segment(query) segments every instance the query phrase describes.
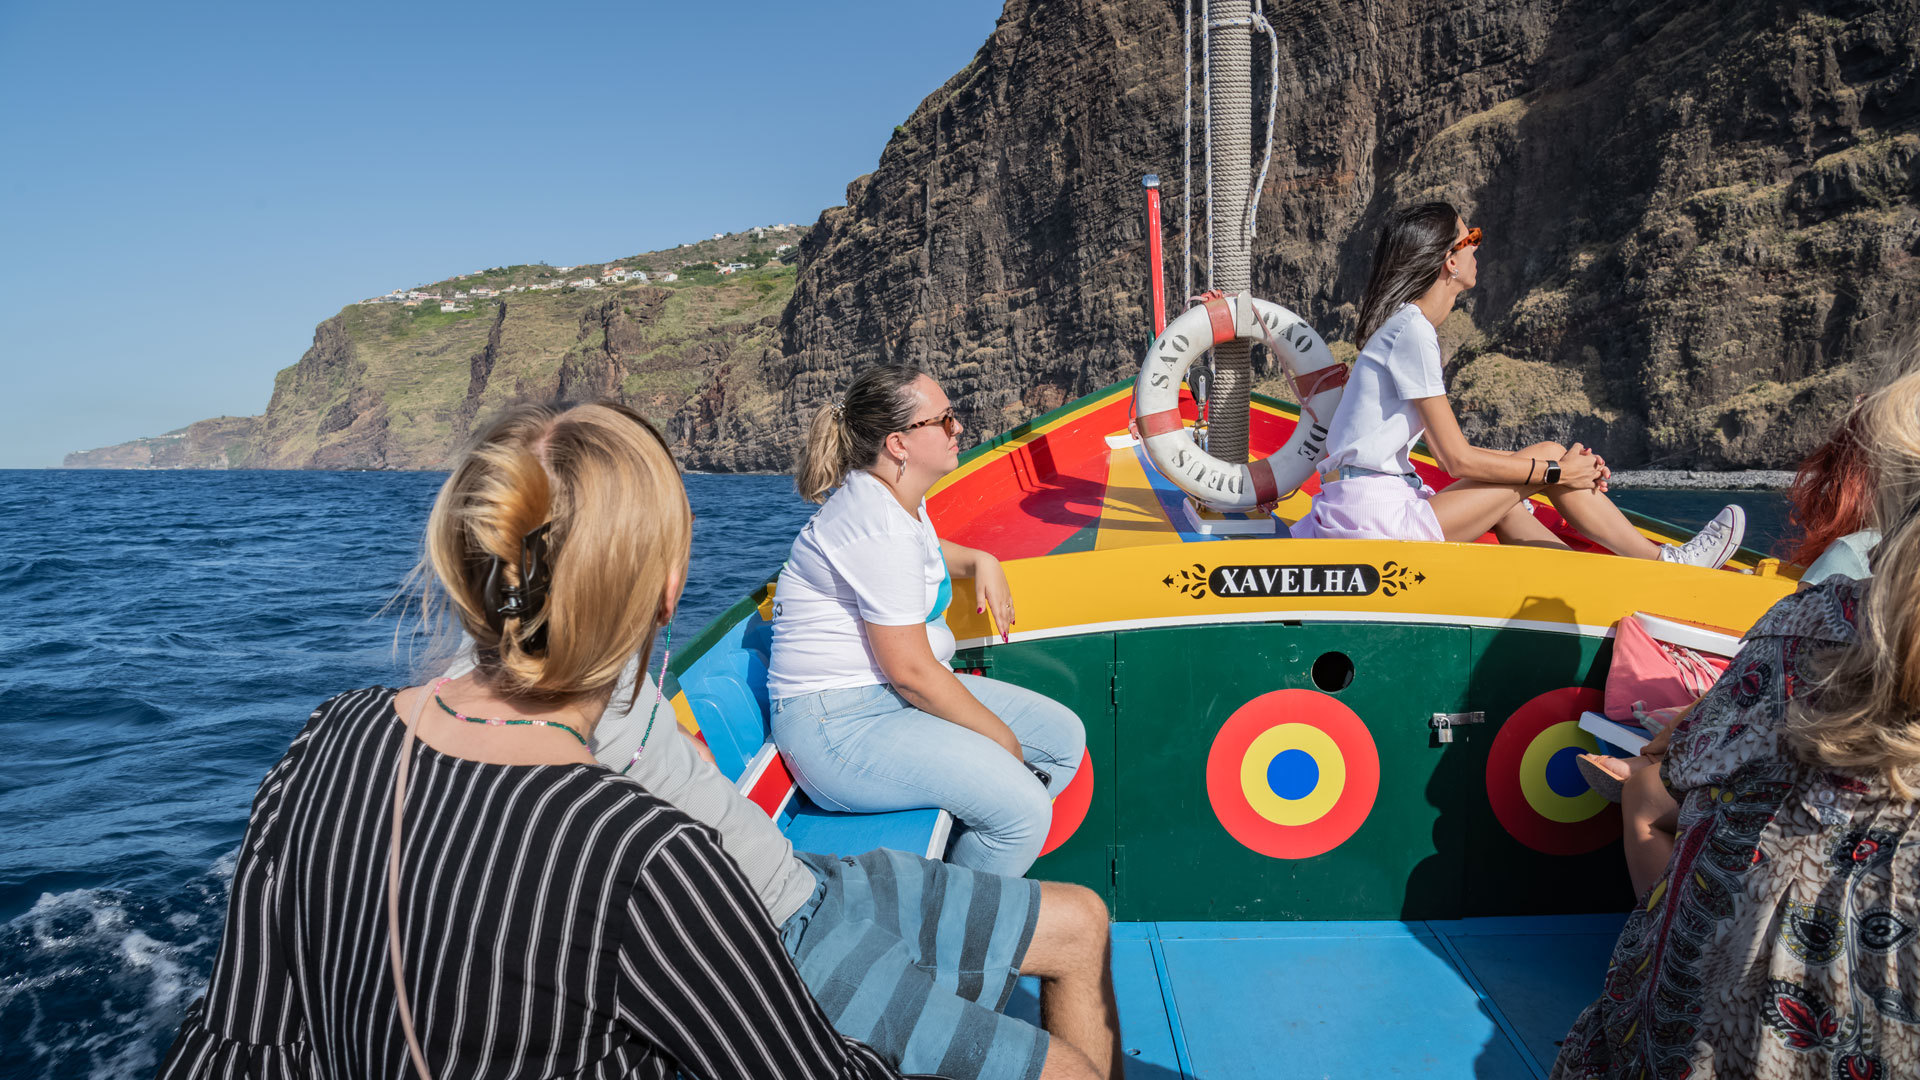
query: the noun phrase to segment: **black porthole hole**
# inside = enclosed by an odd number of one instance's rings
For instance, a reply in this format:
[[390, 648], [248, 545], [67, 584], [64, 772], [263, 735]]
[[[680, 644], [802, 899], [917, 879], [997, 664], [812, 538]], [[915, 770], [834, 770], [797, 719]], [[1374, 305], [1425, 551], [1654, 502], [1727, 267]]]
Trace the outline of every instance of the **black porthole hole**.
[[1344, 653], [1333, 651], [1321, 654], [1314, 662], [1311, 671], [1312, 682], [1323, 692], [1336, 693], [1352, 685], [1355, 669], [1352, 660]]

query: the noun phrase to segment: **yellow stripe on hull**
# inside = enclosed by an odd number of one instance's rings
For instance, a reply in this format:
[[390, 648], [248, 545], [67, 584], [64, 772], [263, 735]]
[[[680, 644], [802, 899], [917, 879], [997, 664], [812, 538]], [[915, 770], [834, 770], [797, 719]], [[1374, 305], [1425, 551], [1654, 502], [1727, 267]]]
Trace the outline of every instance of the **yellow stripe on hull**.
[[[1529, 628], [1598, 636], [1628, 613], [1646, 611], [1744, 632], [1770, 605], [1793, 590], [1794, 580], [1772, 573], [1747, 574], [1562, 550], [1466, 543], [1268, 539], [1213, 543], [1115, 547], [1005, 563], [1020, 608], [1015, 640], [1140, 627], [1269, 620], [1370, 621]], [[948, 622], [963, 647], [997, 641], [985, 617], [975, 614], [970, 580], [958, 578]]]

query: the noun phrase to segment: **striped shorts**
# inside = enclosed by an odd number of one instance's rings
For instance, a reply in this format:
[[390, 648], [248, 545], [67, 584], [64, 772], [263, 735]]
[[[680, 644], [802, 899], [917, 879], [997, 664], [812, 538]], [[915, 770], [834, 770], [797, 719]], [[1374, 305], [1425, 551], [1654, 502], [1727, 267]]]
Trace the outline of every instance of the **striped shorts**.
[[781, 927], [782, 941], [834, 1028], [873, 1047], [905, 1074], [929, 1074], [961, 1080], [1034, 1080], [1041, 1071], [1050, 1038], [1044, 1030], [1001, 1013], [1014, 988], [1039, 915], [1040, 891], [1038, 882], [976, 871], [881, 848], [845, 859], [797, 852], [819, 881], [813, 896]]

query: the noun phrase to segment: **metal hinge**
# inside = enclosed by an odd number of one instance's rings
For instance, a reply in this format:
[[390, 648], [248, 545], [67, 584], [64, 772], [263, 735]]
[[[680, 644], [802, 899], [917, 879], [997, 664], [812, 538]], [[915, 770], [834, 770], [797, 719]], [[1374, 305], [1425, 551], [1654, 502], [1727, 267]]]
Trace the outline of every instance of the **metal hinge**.
[[1484, 723], [1486, 718], [1484, 711], [1470, 711], [1453, 713], [1435, 713], [1431, 715], [1431, 726], [1435, 731], [1438, 742], [1445, 744], [1452, 742], [1452, 729], [1459, 726]]
[[1108, 663], [1110, 682], [1110, 702], [1117, 713], [1121, 703], [1121, 680], [1123, 675], [1124, 665], [1122, 661], [1113, 660]]

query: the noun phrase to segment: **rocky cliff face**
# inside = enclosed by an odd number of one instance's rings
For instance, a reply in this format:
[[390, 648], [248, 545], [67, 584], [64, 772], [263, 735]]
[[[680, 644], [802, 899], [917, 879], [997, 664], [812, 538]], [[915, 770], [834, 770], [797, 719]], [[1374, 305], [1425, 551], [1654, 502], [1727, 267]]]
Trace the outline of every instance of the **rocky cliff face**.
[[[1604, 448], [1614, 465], [1789, 466], [1819, 439], [1875, 365], [1874, 349], [1920, 312], [1920, 0], [1267, 0], [1281, 50], [1274, 156], [1261, 197], [1253, 259], [1255, 292], [1293, 307], [1346, 351], [1379, 224], [1395, 207], [1442, 197], [1487, 231], [1478, 286], [1442, 330], [1455, 403], [1469, 436], [1490, 446], [1573, 438]], [[645, 287], [520, 294], [457, 316], [358, 304], [318, 327], [312, 349], [279, 376], [265, 417], [76, 456], [80, 459], [287, 467], [436, 468], [484, 414], [517, 399], [617, 394], [663, 422], [693, 469], [786, 469], [805, 420], [866, 362], [904, 360], [930, 369], [971, 419], [971, 438], [994, 432], [1133, 372], [1151, 334], [1139, 175], [1156, 171], [1165, 181], [1169, 294], [1180, 289], [1182, 0], [1012, 0], [970, 64], [928, 97], [887, 142], [876, 171], [850, 184], [846, 205], [825, 212], [800, 244], [800, 273], [673, 290]], [[1206, 250], [1196, 201], [1195, 253]]]
[[[1619, 464], [1788, 465], [1822, 436], [1888, 332], [1920, 315], [1920, 131], [1920, 2], [1726, 0], [1596, 4], [1582, 0], [1297, 0], [1266, 5], [1282, 39], [1278, 125], [1254, 243], [1255, 291], [1299, 310], [1329, 339], [1350, 338], [1379, 222], [1398, 205], [1444, 197], [1487, 231], [1479, 286], [1446, 329], [1457, 406], [1470, 435], [1493, 445], [1548, 437], [1596, 442]], [[803, 242], [800, 280], [782, 321], [785, 439], [808, 408], [836, 392], [861, 363], [891, 359], [927, 365], [975, 420], [975, 433], [1000, 428], [1132, 372], [1150, 334], [1138, 176], [1157, 171], [1166, 182], [1170, 292], [1178, 289], [1182, 66], [1179, 5], [1165, 0], [1009, 0], [1001, 23], [970, 65], [928, 98], [888, 143], [876, 171], [849, 186], [847, 206], [828, 211]]]

